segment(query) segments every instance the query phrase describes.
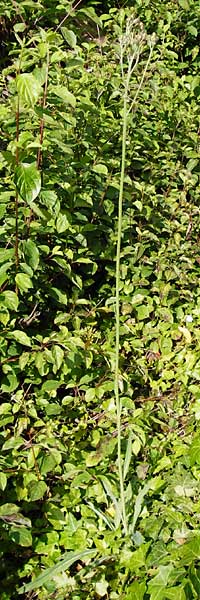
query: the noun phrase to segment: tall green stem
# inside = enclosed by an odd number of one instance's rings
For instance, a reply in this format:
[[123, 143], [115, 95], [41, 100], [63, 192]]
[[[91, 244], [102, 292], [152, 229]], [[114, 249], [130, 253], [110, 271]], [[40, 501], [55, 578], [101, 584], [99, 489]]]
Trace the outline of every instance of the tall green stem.
[[124, 74], [123, 59], [124, 48], [121, 44], [121, 73], [124, 86], [123, 103], [122, 132], [121, 172], [120, 179], [120, 186], [118, 204], [118, 231], [117, 240], [116, 263], [116, 302], [115, 306], [116, 326], [115, 353], [115, 374], [114, 385], [117, 421], [117, 436], [118, 458], [118, 469], [120, 490], [121, 515], [125, 536], [128, 532], [128, 525], [126, 511], [122, 454], [121, 445], [121, 412], [122, 408], [121, 403], [119, 385], [119, 364], [120, 342], [120, 261], [121, 249], [122, 227], [123, 203], [124, 183], [126, 160], [126, 145], [128, 129], [128, 116], [132, 108], [136, 109], [136, 103], [145, 78], [152, 54], [153, 48], [155, 41], [153, 36], [150, 46], [150, 52], [131, 106], [128, 105], [129, 101], [129, 92], [131, 76], [138, 63], [140, 54], [140, 45], [138, 51], [129, 56], [128, 63], [128, 67], [126, 75]]
[[127, 121], [127, 86], [124, 93], [123, 114], [122, 150], [121, 171], [119, 196], [118, 205], [118, 232], [117, 241], [116, 264], [116, 308], [115, 312], [116, 316], [116, 333], [115, 356], [115, 395], [117, 419], [118, 454], [118, 467], [120, 487], [120, 493], [122, 516], [125, 535], [128, 532], [127, 523], [125, 501], [124, 486], [123, 469], [121, 449], [121, 402], [119, 392], [119, 361], [120, 339], [120, 262], [121, 246], [122, 224], [123, 201], [124, 183], [126, 156]]

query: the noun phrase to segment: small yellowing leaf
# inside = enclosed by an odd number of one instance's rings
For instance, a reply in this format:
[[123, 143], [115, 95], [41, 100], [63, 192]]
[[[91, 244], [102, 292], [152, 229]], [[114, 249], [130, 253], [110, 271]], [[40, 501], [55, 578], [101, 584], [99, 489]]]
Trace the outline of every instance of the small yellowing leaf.
[[192, 340], [190, 331], [184, 326], [179, 326], [178, 328], [179, 330], [183, 335], [185, 339], [186, 343], [190, 344]]

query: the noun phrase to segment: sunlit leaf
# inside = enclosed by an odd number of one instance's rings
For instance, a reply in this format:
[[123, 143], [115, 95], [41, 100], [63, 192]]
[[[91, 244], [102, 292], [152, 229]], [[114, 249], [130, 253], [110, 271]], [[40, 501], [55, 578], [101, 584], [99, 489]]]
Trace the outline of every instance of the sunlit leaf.
[[14, 330], [12, 333], [12, 335], [16, 341], [22, 345], [29, 346], [31, 346], [31, 341], [27, 334], [23, 331], [19, 330]]
[[77, 39], [75, 34], [72, 30], [65, 28], [67, 27], [62, 27], [61, 29], [62, 35], [63, 33], [64, 38], [70, 47], [74, 49], [75, 48], [77, 43]]
[[96, 550], [84, 550], [81, 552], [66, 552], [63, 556], [61, 560], [54, 566], [49, 568], [42, 574], [32, 582], [26, 585], [21, 587], [18, 591], [18, 593], [22, 593], [31, 591], [40, 587], [51, 580], [54, 576], [61, 572], [66, 570], [74, 563], [79, 560], [82, 560], [94, 557], [96, 553]]
[[76, 99], [74, 95], [65, 87], [61, 86], [54, 86], [52, 89], [53, 93], [61, 99], [65, 103], [71, 105], [74, 109], [76, 105]]
[[37, 101], [41, 93], [42, 89], [40, 84], [36, 78], [30, 73], [22, 73], [17, 76], [16, 81], [17, 90], [19, 95], [20, 101], [22, 104], [28, 107], [33, 107]]
[[41, 188], [41, 176], [35, 164], [33, 163], [22, 163], [16, 167], [15, 172], [15, 181], [16, 187], [22, 199], [28, 203], [29, 203], [35, 200], [39, 193]]
[[30, 288], [34, 287], [33, 286], [32, 282], [29, 276], [24, 273], [18, 273], [15, 278], [16, 283], [19, 288], [21, 292], [27, 292]]

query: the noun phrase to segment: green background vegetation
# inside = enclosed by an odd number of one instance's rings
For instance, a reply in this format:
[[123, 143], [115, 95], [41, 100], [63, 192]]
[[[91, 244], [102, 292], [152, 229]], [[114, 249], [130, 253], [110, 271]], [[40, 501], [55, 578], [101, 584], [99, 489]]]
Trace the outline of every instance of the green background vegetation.
[[[132, 2], [81, 2], [73, 12], [71, 3], [64, 0], [9, 0], [0, 4], [1, 47], [0, 108], [1, 149], [0, 156], [0, 360], [1, 364], [0, 447], [0, 570], [4, 581], [1, 593], [1, 600], [66, 600], [114, 599], [131, 600], [192, 600], [200, 597], [200, 436], [200, 391], [199, 182], [199, 99], [200, 95], [199, 44], [200, 7], [195, 0], [136, 0]], [[115, 352], [115, 264], [117, 237], [123, 107], [123, 89], [119, 57], [119, 40], [131, 15], [138, 19], [136, 30], [143, 24], [146, 38], [130, 83], [130, 105], [139, 86], [149, 54], [148, 39], [155, 32], [156, 40], [153, 55], [135, 104], [129, 113], [123, 205], [120, 296], [120, 354], [121, 444], [124, 463], [124, 485], [128, 530], [126, 536], [122, 528], [117, 457], [117, 425], [114, 391]]]

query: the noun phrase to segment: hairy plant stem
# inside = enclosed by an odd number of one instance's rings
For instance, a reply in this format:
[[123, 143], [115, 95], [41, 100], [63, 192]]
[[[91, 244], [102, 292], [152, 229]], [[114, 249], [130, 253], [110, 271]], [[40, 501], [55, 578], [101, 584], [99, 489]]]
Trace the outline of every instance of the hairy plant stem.
[[115, 356], [115, 397], [117, 418], [118, 458], [118, 468], [120, 488], [120, 493], [122, 517], [125, 535], [127, 535], [127, 523], [125, 501], [123, 469], [121, 449], [121, 402], [119, 392], [119, 360], [120, 338], [120, 260], [121, 246], [122, 224], [122, 214], [123, 200], [124, 182], [126, 158], [126, 148], [127, 126], [127, 90], [125, 88], [123, 110], [123, 121], [122, 144], [121, 174], [120, 179], [120, 187], [118, 205], [118, 228], [117, 241], [116, 264], [116, 333]]
[[140, 46], [137, 52], [132, 54], [128, 60], [128, 67], [126, 75], [124, 74], [123, 61], [123, 56], [124, 50], [121, 44], [121, 55], [120, 59], [122, 80], [124, 85], [123, 102], [122, 129], [122, 140], [121, 163], [120, 186], [118, 204], [118, 224], [117, 239], [116, 262], [116, 282], [115, 286], [116, 294], [115, 315], [116, 319], [115, 354], [115, 371], [114, 386], [116, 410], [117, 422], [117, 439], [118, 461], [118, 470], [120, 489], [121, 516], [125, 535], [128, 533], [128, 524], [127, 520], [125, 496], [122, 453], [121, 448], [121, 412], [122, 408], [120, 396], [119, 383], [119, 364], [120, 342], [120, 261], [121, 249], [122, 227], [123, 205], [124, 182], [126, 161], [126, 145], [128, 129], [128, 117], [131, 109], [136, 110], [136, 103], [145, 78], [152, 54], [154, 42], [150, 43], [150, 52], [137, 89], [133, 100], [130, 107], [128, 106], [129, 100], [129, 92], [131, 76], [138, 63], [140, 54]]

